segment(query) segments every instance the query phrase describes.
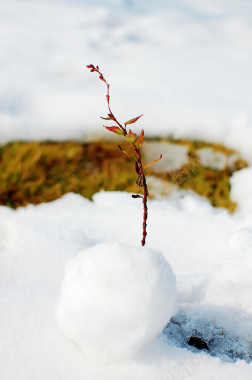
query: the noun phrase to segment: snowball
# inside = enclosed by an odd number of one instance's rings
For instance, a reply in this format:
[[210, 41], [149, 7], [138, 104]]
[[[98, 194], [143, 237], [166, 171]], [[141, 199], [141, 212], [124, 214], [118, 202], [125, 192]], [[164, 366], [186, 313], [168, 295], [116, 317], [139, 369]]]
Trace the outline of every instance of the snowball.
[[252, 168], [246, 168], [244, 169], [234, 173], [230, 179], [231, 185], [231, 190], [230, 195], [232, 200], [238, 203], [238, 205], [239, 209], [245, 212], [252, 212], [252, 195], [251, 197], [252, 191]]
[[56, 308], [56, 316], [60, 327], [66, 336], [77, 343], [86, 356], [95, 360], [112, 361], [117, 358], [126, 358], [131, 356], [147, 343], [155, 339], [176, 311], [176, 291], [175, 276], [170, 266], [160, 252], [142, 247], [135, 247], [114, 243], [101, 243], [84, 251], [66, 264], [65, 277], [62, 284], [61, 295]]

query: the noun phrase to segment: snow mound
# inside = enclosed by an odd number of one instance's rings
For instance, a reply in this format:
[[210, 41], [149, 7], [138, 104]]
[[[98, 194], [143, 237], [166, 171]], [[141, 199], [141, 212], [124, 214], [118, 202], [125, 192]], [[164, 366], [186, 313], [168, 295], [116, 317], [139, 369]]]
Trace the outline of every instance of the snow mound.
[[232, 200], [238, 203], [238, 205], [239, 209], [246, 213], [251, 213], [252, 211], [252, 196], [251, 198], [252, 190], [252, 168], [245, 168], [245, 169], [235, 172], [230, 179], [231, 186], [231, 190], [230, 195]]
[[155, 339], [176, 312], [176, 289], [175, 276], [170, 266], [160, 252], [141, 247], [135, 247], [114, 243], [101, 243], [84, 251], [67, 263], [64, 278], [61, 289], [61, 295], [56, 308], [56, 316], [60, 327], [67, 337], [77, 343], [86, 356], [95, 361], [111, 361], [130, 357], [146, 344]]

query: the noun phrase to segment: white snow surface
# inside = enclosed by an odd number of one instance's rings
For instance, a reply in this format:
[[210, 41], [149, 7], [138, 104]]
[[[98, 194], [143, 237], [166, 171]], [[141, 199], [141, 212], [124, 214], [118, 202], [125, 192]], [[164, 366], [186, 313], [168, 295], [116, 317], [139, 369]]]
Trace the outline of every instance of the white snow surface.
[[233, 174], [230, 180], [231, 184], [231, 192], [230, 197], [231, 195], [232, 200], [238, 203], [238, 209], [243, 211], [244, 213], [248, 212], [252, 212], [252, 196], [251, 198], [252, 190], [252, 168], [250, 167], [234, 173]]
[[[148, 342], [142, 336], [138, 336], [139, 351], [132, 354], [131, 359], [126, 353], [113, 363], [101, 365], [101, 354], [93, 353], [91, 362], [83, 353], [78, 344], [67, 338], [58, 325], [55, 310], [64, 297], [73, 296], [71, 291], [60, 292], [61, 284], [70, 280], [72, 274], [84, 271], [83, 285], [79, 275], [74, 276], [70, 290], [77, 286], [76, 299], [67, 300], [66, 304], [77, 306], [76, 316], [84, 312], [85, 306], [79, 298], [81, 288], [90, 308], [91, 297], [85, 284], [90, 286], [90, 292], [95, 291], [99, 300], [108, 300], [108, 290], [109, 278], [105, 278], [107, 271], [111, 280], [118, 279], [118, 290], [122, 289], [125, 276], [133, 264], [133, 254], [125, 255], [129, 245], [133, 247], [131, 252], [140, 252], [137, 267], [145, 260], [140, 250], [142, 207], [141, 202], [126, 193], [100, 192], [94, 196], [94, 202], [89, 201], [77, 194], [68, 194], [56, 201], [36, 206], [31, 205], [14, 211], [6, 207], [0, 207], [1, 218], [6, 222], [6, 231], [1, 235], [0, 272], [0, 299], [1, 309], [0, 356], [1, 380], [53, 379], [57, 380], [82, 379], [127, 380], [133, 378], [148, 380], [181, 378], [203, 379], [251, 379], [252, 365], [243, 360], [229, 363], [225, 357], [212, 357], [206, 352], [196, 352], [161, 337]], [[243, 340], [251, 335], [252, 311], [251, 291], [252, 249], [252, 212], [231, 214], [223, 209], [214, 209], [208, 202], [193, 194], [178, 192], [160, 201], [149, 201], [149, 213], [146, 262], [158, 262], [162, 254], [170, 265], [177, 281], [177, 303], [180, 313], [186, 313], [192, 327], [199, 320], [209, 336], [214, 326], [205, 324], [204, 320], [218, 323], [219, 331], [236, 334], [235, 347], [249, 347], [249, 341], [246, 345]], [[151, 285], [154, 267], [149, 269], [149, 284], [146, 266], [139, 274], [142, 290], [146, 283], [146, 294], [153, 295], [155, 291], [165, 297], [160, 288], [169, 282], [170, 271], [166, 280], [163, 276]], [[86, 335], [85, 348], [92, 348], [97, 342], [99, 331], [98, 323], [103, 316], [107, 321], [111, 311], [104, 313], [104, 303], [97, 317], [94, 313], [95, 301], [91, 312], [95, 320], [88, 322], [88, 326], [98, 330], [94, 332], [94, 338]], [[133, 303], [138, 295], [134, 293], [132, 302], [129, 296], [117, 301], [123, 305], [121, 318], [125, 321], [132, 321], [132, 310], [125, 307]], [[164, 321], [162, 313], [162, 323], [157, 322], [155, 311], [148, 308], [142, 313], [156, 323], [155, 332], [160, 335]], [[100, 335], [101, 345], [109, 344], [109, 330]], [[114, 313], [115, 326], [111, 320], [111, 329], [121, 329], [118, 314]], [[89, 257], [91, 268], [90, 272], [82, 265]], [[166, 296], [169, 306], [174, 295], [171, 290]], [[163, 308], [159, 300], [152, 299], [158, 310]], [[115, 260], [114, 247], [118, 247], [120, 256]], [[106, 252], [108, 263], [97, 252]], [[76, 330], [81, 334], [79, 318], [76, 323]], [[125, 274], [120, 266], [124, 256]], [[73, 323], [74, 316], [69, 317], [68, 324]], [[99, 266], [98, 262], [105, 267], [105, 274]], [[138, 311], [145, 306], [135, 304]], [[132, 331], [133, 337], [137, 337], [137, 331]], [[150, 324], [150, 337], [154, 331]], [[77, 342], [85, 337], [73, 338]], [[100, 276], [100, 284], [94, 281]], [[154, 251], [160, 252], [155, 259]], [[111, 289], [112, 298], [116, 289]], [[171, 316], [167, 313], [167, 323]], [[146, 320], [142, 326], [146, 330]]]
[[85, 355], [93, 360], [116, 361], [120, 358], [132, 357], [139, 349], [155, 339], [160, 333], [170, 319], [176, 312], [176, 292], [175, 277], [167, 261], [159, 252], [143, 247], [134, 247], [117, 243], [101, 243], [81, 253], [67, 264], [66, 271], [56, 312], [59, 325], [65, 334], [80, 346]]
[[[146, 250], [155, 263], [148, 282], [147, 269], [140, 273], [141, 289], [146, 288], [146, 295], [162, 294], [160, 298], [136, 306], [136, 312], [145, 306], [143, 324], [146, 333], [144, 337], [132, 332], [135, 342], [130, 356], [126, 346], [119, 359], [103, 365], [100, 358], [108, 353], [93, 350], [91, 362], [79, 347], [84, 343], [85, 351], [99, 341], [98, 330], [83, 343], [81, 324], [67, 321], [66, 326], [73, 326], [77, 335], [68, 339], [60, 327], [55, 312], [66, 298], [65, 284], [75, 263], [85, 262], [86, 254], [93, 252], [98, 255], [98, 247], [120, 247], [121, 254], [131, 246], [134, 252], [141, 252], [142, 203], [125, 193], [99, 192], [91, 202], [76, 194], [68, 194], [54, 202], [13, 210], [0, 206], [0, 380], [87, 380], [161, 380], [187, 379], [250, 380], [252, 375], [251, 350], [252, 302], [252, 205], [251, 200], [252, 176], [249, 168], [234, 174], [231, 180], [231, 196], [238, 204], [237, 212], [231, 215], [225, 209], [215, 209], [205, 200], [189, 192], [174, 192], [160, 200], [149, 200], [148, 234]], [[108, 132], [103, 129], [99, 117], [107, 114], [104, 84], [84, 67], [89, 63], [98, 64], [111, 86], [111, 105], [115, 113], [122, 122], [144, 113], [134, 130], [144, 128], [147, 135], [169, 135], [216, 141], [240, 150], [244, 158], [252, 164], [251, 83], [252, 37], [251, 0], [214, 0], [210, 2], [195, 0], [156, 0], [107, 0], [44, 1], [40, 0], [1, 0], [0, 5], [0, 127], [0, 143], [20, 139], [87, 139]], [[162, 331], [163, 324], [170, 321], [175, 291], [169, 291], [167, 304], [162, 305], [163, 292], [172, 276], [162, 277], [151, 288], [151, 276], [161, 255], [167, 261], [166, 268], [171, 267], [176, 279], [178, 313], [172, 316], [173, 325], [168, 323], [166, 336]], [[186, 341], [198, 329], [203, 338], [224, 344], [214, 346], [214, 353], [191, 350]], [[97, 276], [105, 282], [100, 289], [99, 300], [108, 299], [108, 285], [98, 268], [84, 278], [98, 292]], [[130, 324], [133, 310], [129, 307], [134, 298], [125, 296], [125, 307], [122, 311], [123, 320]], [[121, 272], [113, 269], [112, 250], [106, 250], [108, 260], [106, 268], [116, 278]], [[77, 296], [65, 302], [67, 306], [77, 303], [77, 315], [86, 309]], [[108, 328], [99, 339], [104, 347], [110, 337]], [[86, 294], [88, 290], [74, 275], [74, 284]], [[154, 302], [161, 313], [163, 322], [150, 306]], [[93, 329], [103, 315], [96, 316], [93, 310]], [[122, 329], [116, 317], [111, 327]], [[146, 326], [146, 315], [151, 320], [149, 332]], [[126, 269], [119, 281], [121, 290]], [[97, 259], [92, 262], [93, 268], [98, 263]], [[163, 318], [167, 311], [167, 321]], [[174, 328], [179, 323], [179, 331]]]
[[36, 138], [43, 139], [53, 139], [86, 138], [109, 133], [103, 129], [99, 116], [106, 116], [107, 112], [105, 95], [106, 89], [95, 73], [91, 74], [85, 66], [91, 63], [99, 66], [111, 86], [111, 106], [119, 121], [123, 122], [141, 114], [145, 115], [135, 128], [140, 132], [143, 126], [147, 135], [170, 135], [205, 139], [224, 143], [242, 151], [245, 158], [252, 162], [250, 143], [252, 139], [252, 83], [251, 70], [252, 56], [251, 43], [252, 37], [251, 0], [214, 0], [210, 2], [199, 0], [137, 0], [57, 0], [1, 0], [0, 5], [0, 83], [0, 143], [16, 138], [28, 140]]

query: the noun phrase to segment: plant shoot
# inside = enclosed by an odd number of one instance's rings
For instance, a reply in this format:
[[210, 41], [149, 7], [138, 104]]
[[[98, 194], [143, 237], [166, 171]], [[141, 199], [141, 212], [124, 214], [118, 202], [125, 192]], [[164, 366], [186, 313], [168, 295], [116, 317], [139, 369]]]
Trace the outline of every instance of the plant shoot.
[[117, 125], [113, 126], [104, 126], [107, 130], [121, 136], [124, 136], [126, 141], [133, 149], [133, 153], [130, 153], [124, 150], [119, 146], [120, 150], [125, 154], [131, 157], [135, 162], [135, 170], [138, 177], [136, 183], [139, 187], [143, 188], [143, 195], [136, 194], [131, 196], [134, 198], [141, 198], [143, 203], [143, 231], [141, 244], [144, 246], [146, 241], [147, 231], [147, 219], [148, 215], [147, 200], [149, 194], [144, 169], [160, 160], [162, 157], [162, 155], [157, 159], [150, 163], [144, 166], [142, 162], [141, 152], [141, 148], [143, 144], [144, 134], [143, 128], [139, 136], [135, 133], [133, 133], [131, 129], [127, 129], [128, 125], [132, 124], [138, 121], [143, 115], [133, 118], [125, 122], [124, 126], [118, 122], [111, 109], [110, 102], [110, 86], [107, 82], [103, 75], [100, 71], [98, 66], [88, 65], [87, 68], [92, 72], [97, 72], [100, 80], [101, 80], [106, 84], [107, 90], [106, 98], [109, 112], [107, 117], [100, 117], [104, 120], [108, 121], [112, 121]]

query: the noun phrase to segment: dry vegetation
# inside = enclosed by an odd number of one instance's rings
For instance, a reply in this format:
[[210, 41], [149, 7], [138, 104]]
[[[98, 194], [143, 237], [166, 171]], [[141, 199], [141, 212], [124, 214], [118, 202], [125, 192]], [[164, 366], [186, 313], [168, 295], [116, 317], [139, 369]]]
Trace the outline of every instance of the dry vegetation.
[[[37, 204], [54, 200], [69, 192], [78, 193], [91, 200], [92, 195], [101, 190], [138, 192], [139, 188], [136, 184], [136, 174], [132, 168], [132, 158], [124, 156], [114, 142], [102, 141], [89, 143], [67, 142], [24, 142], [16, 141], [0, 147], [0, 204], [16, 208], [20, 206], [25, 206], [30, 203]], [[235, 204], [230, 201], [229, 194], [230, 186], [229, 179], [233, 172], [247, 166], [246, 162], [241, 159], [237, 161], [236, 165], [233, 169], [217, 170], [202, 166], [199, 162], [195, 163], [196, 152], [199, 147], [206, 146], [232, 155], [233, 151], [220, 145], [214, 145], [201, 142], [195, 142], [183, 140], [168, 140], [178, 144], [189, 144], [189, 151], [188, 164], [175, 172], [154, 173], [150, 169], [146, 170], [147, 174], [162, 177], [164, 181], [176, 182], [181, 188], [192, 189], [201, 195], [208, 197], [213, 205], [217, 207], [225, 207], [233, 212]]]

